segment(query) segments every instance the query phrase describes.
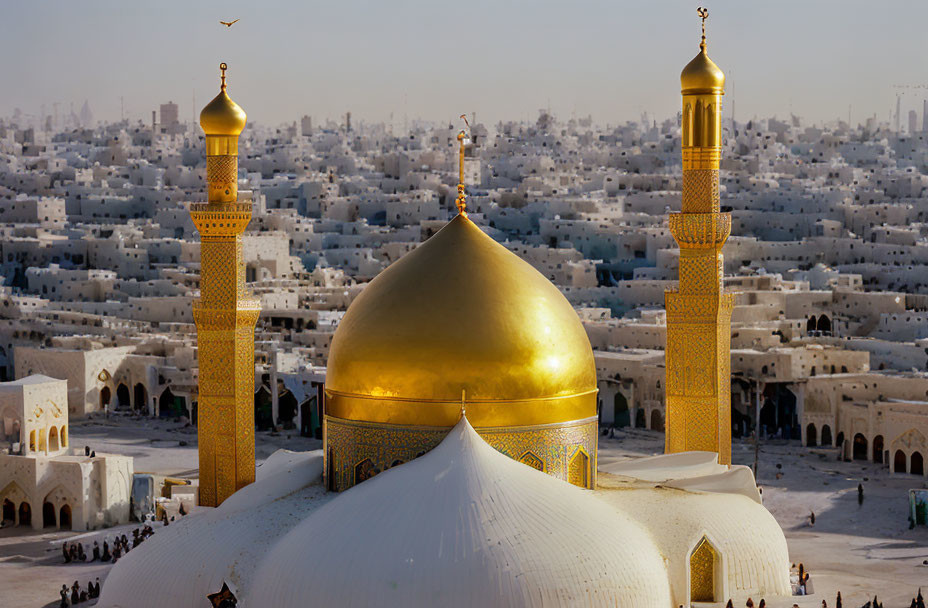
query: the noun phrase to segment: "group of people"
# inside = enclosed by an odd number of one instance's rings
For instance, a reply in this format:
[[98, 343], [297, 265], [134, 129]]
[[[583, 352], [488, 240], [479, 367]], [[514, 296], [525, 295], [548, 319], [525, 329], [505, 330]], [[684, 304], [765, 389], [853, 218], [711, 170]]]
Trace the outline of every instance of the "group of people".
[[[94, 541], [90, 561], [115, 562], [131, 549], [136, 547], [155, 532], [147, 523], [142, 529], [137, 528], [132, 531], [132, 537], [131, 547], [127, 535], [115, 536], [111, 553], [109, 541], [104, 537], [102, 551], [98, 542]], [[65, 563], [88, 561], [82, 543], [73, 543], [69, 544], [66, 542], [62, 544], [62, 549]]]
[[78, 581], [75, 581], [69, 590], [68, 586], [65, 583], [60, 591], [61, 600], [59, 604], [60, 608], [65, 608], [99, 597], [101, 584], [98, 577], [95, 582], [88, 582], [86, 590], [82, 589]]

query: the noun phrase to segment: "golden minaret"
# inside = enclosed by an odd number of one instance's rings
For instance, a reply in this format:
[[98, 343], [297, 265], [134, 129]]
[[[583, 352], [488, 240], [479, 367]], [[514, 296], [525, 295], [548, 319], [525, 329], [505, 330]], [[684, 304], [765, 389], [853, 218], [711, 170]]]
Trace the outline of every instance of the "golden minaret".
[[191, 217], [201, 236], [200, 298], [193, 303], [193, 314], [197, 330], [199, 371], [198, 390], [199, 502], [206, 506], [217, 506], [232, 494], [255, 480], [254, 407], [254, 330], [260, 311], [260, 301], [246, 289], [241, 235], [251, 220], [252, 203], [238, 201], [238, 138], [246, 123], [246, 114], [226, 93], [226, 63], [221, 63], [221, 91], [201, 112], [200, 123], [206, 135], [208, 203], [191, 203]]
[[665, 451], [669, 453], [696, 450], [717, 452], [721, 464], [731, 463], [730, 364], [730, 323], [733, 297], [723, 291], [723, 257], [721, 251], [731, 229], [731, 214], [720, 213], [719, 190], [719, 170], [721, 150], [721, 97], [724, 93], [724, 74], [706, 53], [705, 20], [709, 12], [701, 7], [698, 12], [702, 20], [702, 37], [699, 54], [685, 67], [681, 75], [682, 95], [682, 212], [669, 215], [669, 228], [680, 248], [678, 288], [666, 291], [665, 298], [667, 317], [666, 378], [666, 426]]

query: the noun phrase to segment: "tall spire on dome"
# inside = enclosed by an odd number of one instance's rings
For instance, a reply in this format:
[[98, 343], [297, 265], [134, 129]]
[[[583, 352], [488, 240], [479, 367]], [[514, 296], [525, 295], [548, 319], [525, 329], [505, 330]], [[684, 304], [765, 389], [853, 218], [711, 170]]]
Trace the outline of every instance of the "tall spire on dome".
[[467, 217], [466, 208], [466, 197], [464, 179], [464, 171], [465, 149], [470, 140], [470, 135], [469, 133], [470, 127], [465, 114], [463, 114], [459, 117], [464, 121], [466, 129], [461, 129], [457, 136], [459, 144], [459, 181], [457, 189], [457, 197], [455, 203], [460, 215]]
[[721, 465], [731, 463], [730, 324], [733, 302], [731, 294], [724, 291], [722, 248], [731, 231], [731, 215], [720, 210], [719, 175], [721, 148], [721, 101], [726, 77], [706, 53], [705, 21], [709, 11], [700, 7], [697, 12], [703, 23], [699, 54], [684, 68], [681, 75], [682, 111], [682, 213], [672, 213], [669, 218], [670, 230], [679, 246], [679, 287], [666, 292], [667, 340], [665, 355], [666, 383], [666, 426], [665, 451], [669, 453], [696, 450], [718, 452]]

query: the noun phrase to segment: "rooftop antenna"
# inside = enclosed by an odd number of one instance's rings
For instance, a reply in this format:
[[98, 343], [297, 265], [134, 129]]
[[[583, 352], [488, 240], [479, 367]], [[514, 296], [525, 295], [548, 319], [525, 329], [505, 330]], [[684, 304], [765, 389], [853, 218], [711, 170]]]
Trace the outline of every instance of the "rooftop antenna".
[[[466, 217], [466, 197], [464, 179], [464, 167], [465, 149], [470, 137], [470, 126], [465, 113], [459, 117], [464, 121], [466, 128], [461, 130], [457, 135], [457, 139], [459, 143], [459, 183], [457, 189], [457, 197], [455, 203], [460, 215]], [[462, 409], [463, 407], [463, 394], [462, 396]]]

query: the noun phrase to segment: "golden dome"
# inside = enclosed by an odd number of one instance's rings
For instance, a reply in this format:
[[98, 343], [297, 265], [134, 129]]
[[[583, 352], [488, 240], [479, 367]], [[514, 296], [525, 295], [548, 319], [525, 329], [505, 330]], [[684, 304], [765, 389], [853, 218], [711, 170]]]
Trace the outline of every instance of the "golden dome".
[[451, 427], [460, 419], [463, 392], [468, 420], [477, 428], [545, 424], [585, 419], [596, 415], [596, 369], [589, 341], [575, 311], [557, 288], [534, 268], [489, 237], [464, 215], [458, 215], [434, 236], [379, 274], [350, 306], [333, 337], [328, 363], [326, 413], [342, 419], [396, 424]]
[[687, 95], [710, 94], [724, 94], [725, 77], [723, 72], [708, 56], [703, 43], [700, 51], [695, 58], [688, 63], [681, 73], [681, 82], [682, 94]]
[[229, 97], [226, 91], [225, 77], [226, 63], [221, 63], [220, 68], [222, 72], [221, 81], [221, 91], [212, 101], [203, 108], [200, 115], [200, 124], [206, 135], [231, 136], [238, 136], [245, 127], [247, 118], [245, 111]]

